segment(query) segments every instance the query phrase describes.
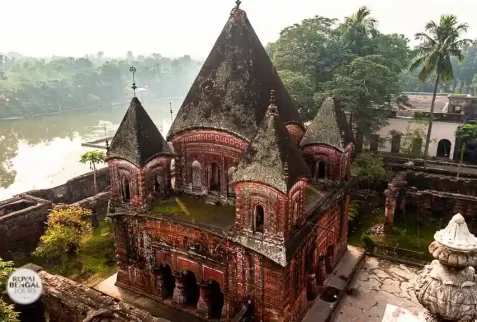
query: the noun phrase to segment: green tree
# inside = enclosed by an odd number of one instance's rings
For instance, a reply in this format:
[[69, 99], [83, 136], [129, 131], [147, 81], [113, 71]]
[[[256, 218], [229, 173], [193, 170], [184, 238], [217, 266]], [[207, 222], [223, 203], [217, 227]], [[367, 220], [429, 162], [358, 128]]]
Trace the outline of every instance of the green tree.
[[352, 114], [353, 121], [358, 132], [369, 138], [370, 135], [376, 133], [380, 129], [387, 124], [387, 120], [390, 116], [391, 102], [400, 92], [400, 86], [398, 74], [391, 69], [386, 64], [387, 62], [385, 57], [374, 55], [357, 58], [339, 72], [335, 74], [332, 80], [323, 85], [325, 90], [324, 96], [333, 95], [340, 106]]
[[367, 194], [364, 196], [366, 200], [371, 192], [375, 191], [376, 188], [379, 183], [388, 179], [388, 172], [384, 166], [382, 159], [372, 153], [367, 152], [359, 154], [355, 159], [352, 165], [352, 171], [353, 175], [357, 177], [357, 182], [358, 187], [366, 186]]
[[8, 279], [10, 275], [14, 270], [14, 266], [13, 262], [9, 261], [3, 261], [0, 257], [0, 321], [11, 322], [19, 322], [18, 315], [19, 317], [19, 313], [14, 311], [13, 305], [10, 305], [5, 302], [2, 297], [6, 295], [6, 287]]
[[362, 6], [356, 13], [349, 17], [345, 17], [345, 21], [340, 25], [341, 37], [351, 51], [358, 56], [364, 56], [373, 53], [374, 48], [372, 39], [378, 35], [377, 24], [377, 20], [371, 17], [371, 11], [366, 6]]
[[94, 187], [95, 194], [99, 193], [98, 192], [97, 183], [97, 179], [96, 174], [97, 170], [96, 166], [101, 163], [104, 163], [106, 156], [104, 152], [100, 151], [90, 151], [86, 152], [81, 156], [79, 161], [82, 163], [89, 163], [90, 167], [93, 171]]
[[461, 146], [460, 149], [460, 157], [458, 169], [457, 178], [459, 177], [460, 173], [461, 167], [466, 149], [466, 144], [471, 141], [477, 139], [477, 125], [471, 124], [460, 125], [456, 130], [455, 135], [457, 139], [458, 139]]
[[79, 252], [81, 239], [86, 235], [92, 233], [92, 227], [88, 220], [91, 215], [91, 210], [83, 208], [77, 205], [57, 205], [49, 215], [47, 223], [47, 229], [45, 233], [40, 239], [40, 245], [33, 254], [51, 259], [61, 258], [61, 273], [65, 271], [68, 255], [74, 252]]
[[429, 22], [425, 27], [425, 32], [415, 34], [416, 40], [422, 41], [416, 51], [416, 58], [414, 62], [411, 66], [411, 71], [421, 67], [418, 77], [420, 81], [425, 82], [434, 73], [436, 76], [429, 118], [429, 122], [424, 151], [424, 157], [428, 157], [429, 143], [430, 145], [435, 99], [440, 81], [449, 81], [454, 79], [453, 68], [451, 58], [455, 57], [461, 62], [464, 58], [462, 51], [465, 46], [472, 42], [468, 39], [461, 39], [461, 35], [467, 31], [468, 25], [459, 23], [456, 16], [452, 15], [442, 15], [438, 24], [433, 21]]

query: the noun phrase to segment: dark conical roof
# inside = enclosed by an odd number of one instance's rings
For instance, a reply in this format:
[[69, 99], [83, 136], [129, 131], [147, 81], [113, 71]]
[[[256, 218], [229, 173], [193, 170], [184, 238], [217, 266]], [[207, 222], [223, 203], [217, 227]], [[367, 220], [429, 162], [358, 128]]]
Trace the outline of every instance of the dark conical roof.
[[282, 120], [286, 123], [292, 122], [303, 126], [300, 116], [275, 69], [272, 63], [243, 10], [234, 8], [223, 30], [189, 91], [172, 125], [167, 137], [169, 141], [174, 135], [183, 131], [200, 128], [219, 129], [235, 134], [247, 140], [251, 140], [265, 114], [270, 90], [275, 88], [277, 95], [276, 100]]
[[111, 143], [108, 153], [108, 158], [113, 158], [115, 157], [124, 159], [134, 164], [138, 167], [142, 167], [154, 156], [160, 154], [171, 154], [173, 153], [154, 123], [147, 113], [138, 99], [135, 96], [131, 101], [130, 105]]
[[324, 144], [343, 150], [344, 148], [344, 144], [352, 141], [350, 129], [348, 129], [349, 125], [346, 121], [346, 117], [343, 111], [336, 107], [332, 97], [325, 98], [325, 100], [311, 123], [308, 127], [303, 138], [300, 143], [301, 147], [312, 144]]
[[260, 182], [268, 185], [286, 194], [300, 178], [306, 177], [310, 177], [310, 171], [299, 150], [294, 140], [290, 136], [280, 116], [272, 111], [266, 114], [256, 134], [251, 141], [241, 160], [233, 177], [233, 182], [236, 183], [246, 181]]

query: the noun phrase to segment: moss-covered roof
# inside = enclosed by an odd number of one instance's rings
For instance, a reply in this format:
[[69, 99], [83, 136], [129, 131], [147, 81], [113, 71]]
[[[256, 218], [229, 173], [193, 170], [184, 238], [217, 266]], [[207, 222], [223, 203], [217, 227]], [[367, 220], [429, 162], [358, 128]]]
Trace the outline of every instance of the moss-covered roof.
[[272, 63], [243, 10], [235, 8], [232, 12], [227, 22], [185, 99], [173, 123], [167, 136], [168, 140], [183, 131], [201, 128], [217, 129], [238, 135], [247, 141], [251, 140], [265, 114], [270, 90], [275, 89], [277, 94], [276, 100], [282, 120], [286, 123], [295, 123], [303, 127], [300, 116], [275, 69]]
[[245, 181], [260, 182], [270, 186], [286, 194], [297, 181], [298, 179], [310, 176], [310, 171], [299, 150], [294, 140], [292, 139], [281, 118], [277, 113], [270, 109], [264, 118], [256, 134], [248, 146], [241, 160], [233, 177], [233, 182], [236, 183]]
[[345, 144], [352, 142], [352, 136], [351, 129], [348, 129], [349, 125], [346, 121], [346, 117], [341, 109], [337, 108], [332, 97], [328, 97], [322, 104], [315, 117], [307, 129], [303, 138], [299, 145], [303, 147], [312, 144], [324, 144], [343, 150]]
[[131, 101], [130, 105], [115, 135], [112, 140], [110, 147], [107, 154], [108, 158], [122, 158], [134, 164], [139, 167], [143, 166], [153, 157], [160, 154], [172, 154], [172, 151], [152, 120], [147, 113], [138, 99], [135, 96]]
[[152, 213], [159, 214], [169, 219], [180, 221], [195, 225], [202, 226], [225, 233], [228, 230], [235, 224], [235, 206], [211, 205], [207, 204], [201, 199], [185, 196], [179, 196], [177, 197], [172, 197], [166, 200], [161, 201], [155, 204], [152, 208]]

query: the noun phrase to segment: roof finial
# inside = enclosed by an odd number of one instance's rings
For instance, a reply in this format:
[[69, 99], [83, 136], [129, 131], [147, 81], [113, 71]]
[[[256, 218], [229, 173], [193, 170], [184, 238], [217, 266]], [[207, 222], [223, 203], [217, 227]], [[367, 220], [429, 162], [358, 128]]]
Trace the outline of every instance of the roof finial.
[[270, 92], [270, 105], [269, 105], [267, 113], [273, 115], [278, 114], [278, 110], [276, 105], [275, 104], [275, 92], [276, 91], [272, 90]]
[[170, 102], [170, 107], [171, 121], [173, 121], [173, 115], [172, 106], [172, 102]]
[[236, 9], [239, 9], [241, 2], [240, 0], [236, 0], [235, 4], [236, 2]]
[[134, 97], [136, 97], [136, 91], [137, 87], [135, 83], [135, 76], [136, 68], [133, 66], [131, 66], [130, 69], [129, 69], [132, 74], [133, 78], [132, 88], [134, 93]]

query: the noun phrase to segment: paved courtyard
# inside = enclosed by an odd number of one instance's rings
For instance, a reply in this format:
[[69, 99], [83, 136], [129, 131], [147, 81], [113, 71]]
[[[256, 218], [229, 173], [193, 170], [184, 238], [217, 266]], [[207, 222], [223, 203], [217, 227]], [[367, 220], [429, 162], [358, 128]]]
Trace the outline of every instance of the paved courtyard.
[[366, 261], [362, 264], [362, 268], [357, 273], [350, 285], [353, 290], [352, 294], [345, 296], [338, 307], [332, 322], [381, 322], [387, 304], [391, 304], [408, 310], [412, 313], [418, 315], [423, 309], [416, 299], [412, 287], [413, 281], [420, 269], [390, 262], [372, 257], [366, 257]]

